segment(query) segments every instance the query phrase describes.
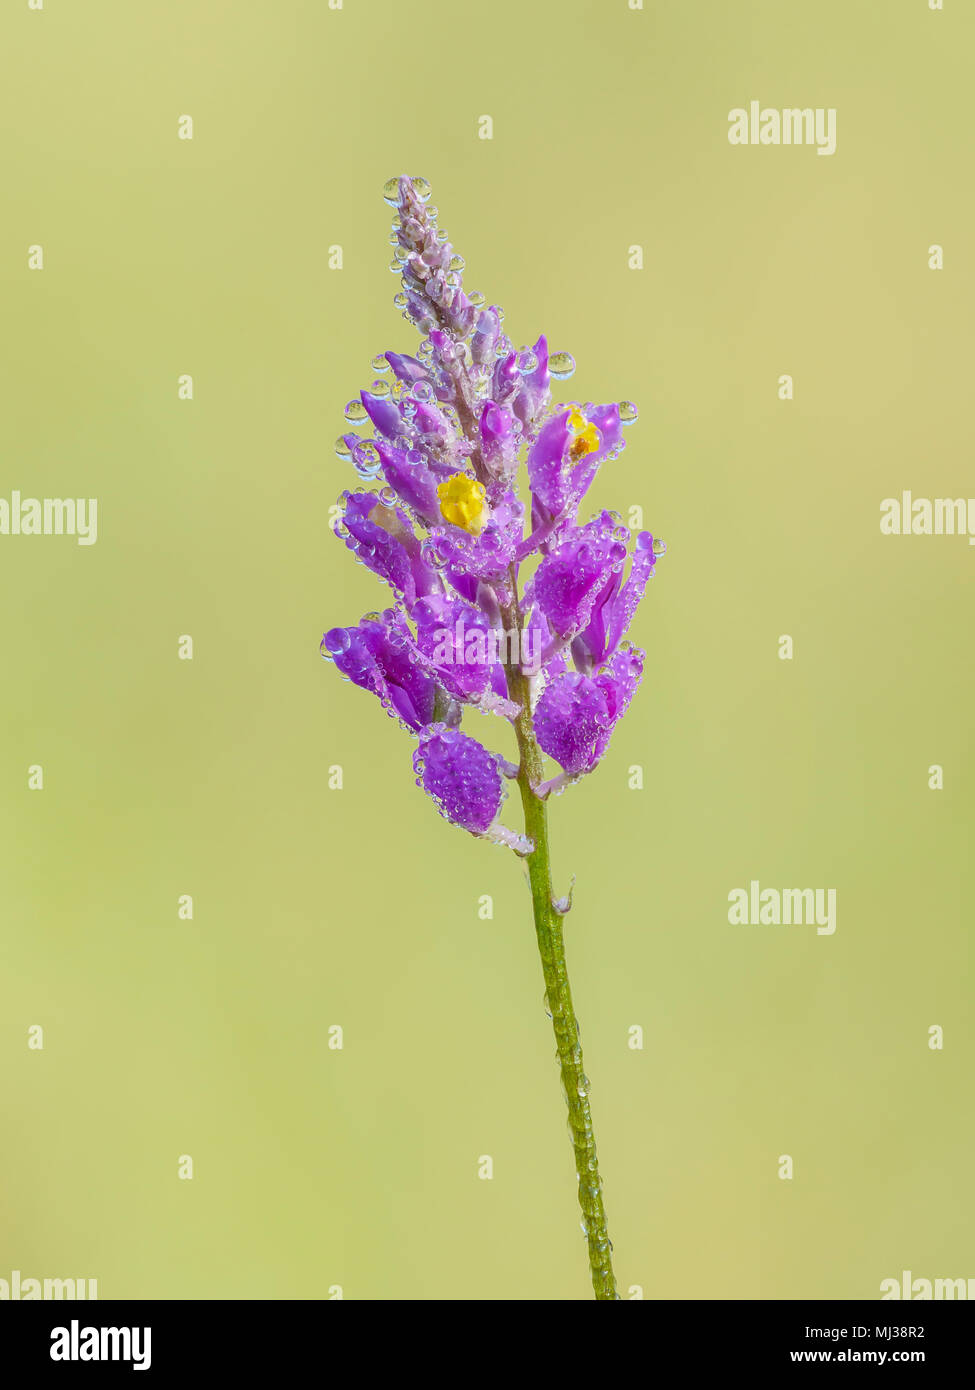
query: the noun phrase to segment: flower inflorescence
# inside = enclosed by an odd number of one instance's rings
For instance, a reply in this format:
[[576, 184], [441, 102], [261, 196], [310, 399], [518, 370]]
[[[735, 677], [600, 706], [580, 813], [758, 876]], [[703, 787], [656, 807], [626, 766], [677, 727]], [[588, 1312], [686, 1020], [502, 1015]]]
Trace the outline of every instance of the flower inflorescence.
[[[523, 712], [512, 692], [527, 692], [537, 745], [563, 768], [559, 776], [534, 789], [542, 796], [594, 769], [641, 680], [646, 655], [624, 637], [663, 547], [644, 531], [634, 537], [616, 513], [603, 510], [581, 525], [577, 511], [601, 464], [624, 449], [623, 427], [637, 415], [632, 404], [569, 403], [552, 405], [550, 380], [570, 377], [575, 365], [567, 352], [550, 355], [544, 335], [531, 346], [516, 347], [503, 331], [503, 311], [463, 289], [463, 262], [438, 226], [426, 180], [404, 176], [388, 182], [383, 194], [397, 212], [392, 238], [403, 290], [393, 300], [424, 337], [414, 357], [389, 351], [372, 362], [380, 376], [345, 411], [349, 422], [373, 426], [372, 437], [344, 432], [335, 445], [338, 456], [350, 460], [362, 483], [342, 494], [336, 531], [356, 558], [390, 586], [393, 604], [353, 626], [325, 632], [320, 650], [347, 678], [377, 695], [387, 711], [418, 739], [413, 764], [418, 781], [447, 820], [528, 853], [532, 844], [499, 824], [505, 781], [519, 770], [459, 728], [465, 706], [516, 720]], [[476, 662], [457, 658], [451, 634], [488, 634], [513, 623], [518, 628], [509, 651], [536, 650], [542, 658], [529, 669], [499, 655], [505, 644], [485, 642], [477, 649], [494, 655]], [[521, 566], [536, 566], [526, 585], [519, 585]], [[519, 476], [528, 482], [526, 502], [519, 495]]]

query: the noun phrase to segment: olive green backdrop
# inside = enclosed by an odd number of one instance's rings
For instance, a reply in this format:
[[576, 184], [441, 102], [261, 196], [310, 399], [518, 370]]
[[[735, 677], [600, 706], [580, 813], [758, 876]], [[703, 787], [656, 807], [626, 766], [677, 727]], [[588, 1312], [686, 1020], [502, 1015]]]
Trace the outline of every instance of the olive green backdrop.
[[[587, 1298], [589, 1287], [564, 1115], [521, 865], [446, 824], [413, 784], [408, 736], [317, 656], [321, 631], [383, 604], [381, 589], [328, 531], [328, 507], [355, 476], [332, 452], [347, 400], [370, 381], [373, 354], [417, 342], [394, 308], [383, 181], [402, 170], [426, 175], [471, 287], [506, 307], [505, 327], [520, 344], [543, 332], [579, 364], [561, 396], [639, 403], [626, 452], [598, 478], [592, 505], [632, 508], [669, 544], [631, 634], [648, 652], [647, 678], [601, 769], [552, 807], [556, 873], [579, 879], [566, 933], [623, 1296], [876, 1299], [886, 1276], [973, 1277], [971, 947], [975, 552], [962, 537], [882, 536], [883, 497], [971, 495], [972, 213], [970, 88], [975, 12], [959, 0], [867, 0], [560, 3], [326, 0], [45, 0], [10, 0], [0, 17], [2, 148], [0, 495], [98, 497], [98, 541], [0, 535], [3, 616], [0, 999], [0, 1275], [97, 1277], [101, 1297], [170, 1297]], [[729, 145], [728, 110], [761, 104], [837, 108], [837, 151]], [[728, 892], [750, 883], [837, 889], [837, 931], [728, 924]]]

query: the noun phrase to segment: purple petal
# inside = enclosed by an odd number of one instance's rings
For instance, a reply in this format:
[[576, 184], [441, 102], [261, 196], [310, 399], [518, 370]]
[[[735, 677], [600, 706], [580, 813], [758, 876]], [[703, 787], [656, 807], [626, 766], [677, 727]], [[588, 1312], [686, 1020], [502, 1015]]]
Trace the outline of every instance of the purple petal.
[[534, 496], [551, 514], [558, 514], [562, 509], [568, 493], [568, 484], [564, 474], [563, 462], [567, 454], [570, 437], [569, 424], [569, 410], [562, 410], [544, 423], [529, 452], [527, 463], [529, 482]]
[[518, 369], [518, 354], [512, 351], [503, 357], [499, 357], [494, 368], [491, 394], [495, 401], [502, 403], [515, 391], [520, 380], [520, 373]]
[[497, 758], [472, 737], [442, 725], [434, 725], [421, 733], [413, 764], [419, 785], [430, 795], [445, 818], [474, 834], [483, 834], [494, 822], [502, 801], [502, 777]]
[[381, 397], [364, 390], [360, 392], [360, 397], [369, 417], [376, 429], [388, 438], [392, 439], [405, 432], [406, 426], [397, 403], [388, 397]]
[[489, 365], [493, 363], [500, 332], [500, 322], [496, 307], [481, 310], [471, 344], [471, 352], [474, 363], [480, 365]]
[[429, 372], [418, 359], [411, 356], [400, 354], [391, 351], [384, 353], [393, 371], [399, 380], [411, 385], [420, 380], [429, 380]]
[[[624, 446], [617, 404], [611, 403], [583, 411], [578, 407], [570, 407], [560, 411], [544, 423], [531, 448], [528, 458], [529, 480], [540, 523], [545, 517], [556, 518], [565, 515], [576, 508], [590, 485], [601, 463], [608, 457], [617, 455]], [[599, 448], [585, 453], [573, 462], [573, 435], [569, 427], [569, 417], [575, 408], [600, 432]]]
[[653, 573], [656, 558], [653, 551], [653, 539], [650, 533], [642, 532], [637, 536], [629, 576], [625, 584], [620, 589], [621, 572], [614, 574], [612, 583], [608, 584], [596, 599], [588, 625], [572, 642], [573, 659], [577, 669], [588, 673], [613, 654], [626, 632], [636, 608]]
[[422, 450], [396, 448], [383, 439], [376, 439], [376, 446], [381, 458], [384, 477], [402, 502], [410, 508], [423, 525], [428, 527], [443, 521], [436, 485], [451, 475], [452, 469], [448, 466], [434, 463]]
[[625, 645], [618, 649], [595, 677], [594, 682], [604, 694], [610, 719], [613, 727], [626, 711], [642, 679], [646, 653], [638, 648]]
[[535, 732], [541, 748], [572, 776], [592, 770], [603, 752], [611, 730], [611, 720], [604, 691], [592, 679], [575, 672], [568, 672], [549, 681], [537, 703], [534, 719]]
[[587, 626], [597, 599], [606, 588], [618, 583], [617, 571], [626, 557], [625, 545], [614, 537], [615, 521], [610, 513], [604, 512], [584, 528], [573, 528], [571, 536], [543, 559], [538, 568], [531, 586], [532, 599], [548, 620], [555, 635], [563, 640], [569, 640]]
[[434, 719], [438, 692], [437, 681], [410, 660], [408, 649], [398, 616], [390, 610], [379, 619], [365, 619], [356, 627], [331, 629], [322, 639], [322, 652], [327, 652], [340, 672], [360, 687], [373, 691], [391, 716], [396, 717], [409, 729], [416, 731]]
[[523, 376], [521, 386], [513, 405], [514, 412], [527, 429], [531, 428], [535, 421], [546, 409], [550, 400], [550, 378], [548, 364], [549, 357], [546, 338], [542, 334], [532, 349], [537, 363], [532, 372]]
[[373, 492], [344, 493], [346, 505], [343, 520], [347, 533], [344, 538], [346, 544], [360, 562], [387, 582], [401, 595], [408, 609], [412, 609], [418, 598], [442, 590], [442, 583], [437, 572], [423, 557], [419, 541], [405, 512], [399, 507], [387, 507]]
[[493, 683], [494, 668], [501, 669], [498, 657], [497, 633], [484, 612], [459, 598], [432, 596], [419, 600], [412, 615], [416, 622], [416, 649], [425, 666], [455, 698], [466, 701], [476, 701], [490, 689], [498, 689]]

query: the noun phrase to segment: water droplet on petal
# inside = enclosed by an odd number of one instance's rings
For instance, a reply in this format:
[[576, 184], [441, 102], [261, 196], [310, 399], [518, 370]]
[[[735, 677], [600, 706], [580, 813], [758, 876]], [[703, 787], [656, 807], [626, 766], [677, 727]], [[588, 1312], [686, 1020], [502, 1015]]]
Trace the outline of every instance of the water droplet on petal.
[[386, 181], [383, 187], [383, 198], [391, 207], [398, 207], [400, 202], [399, 187], [399, 177], [393, 177]]
[[423, 203], [427, 203], [432, 193], [432, 187], [428, 180], [421, 176], [413, 176], [411, 179], [413, 189], [419, 201]]
[[336, 628], [323, 635], [323, 646], [334, 655], [339, 655], [348, 651], [351, 646], [351, 639], [347, 629]]
[[355, 423], [359, 423], [367, 418], [367, 411], [360, 399], [353, 399], [346, 404], [345, 411], [345, 418], [349, 421]]
[[626, 425], [634, 422], [638, 417], [638, 408], [632, 401], [621, 401], [619, 404], [619, 416], [621, 424]]
[[372, 359], [371, 366], [372, 370], [379, 372], [388, 372], [390, 369], [390, 365], [384, 354], [379, 354]]
[[335, 443], [335, 453], [341, 459], [346, 460], [351, 458], [352, 450], [346, 441], [345, 436], [339, 436]]
[[652, 547], [655, 556], [659, 556], [665, 554], [667, 548], [665, 543], [659, 539], [654, 539]]
[[564, 351], [560, 351], [550, 355], [548, 364], [550, 375], [558, 380], [565, 380], [572, 376], [576, 368], [575, 358], [569, 353]]

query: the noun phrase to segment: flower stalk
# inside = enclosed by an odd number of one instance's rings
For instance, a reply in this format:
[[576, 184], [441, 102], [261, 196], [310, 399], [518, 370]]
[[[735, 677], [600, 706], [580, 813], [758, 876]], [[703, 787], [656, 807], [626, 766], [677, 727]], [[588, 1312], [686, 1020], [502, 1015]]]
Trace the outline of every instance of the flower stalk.
[[[583, 1231], [587, 1241], [592, 1286], [597, 1301], [617, 1300], [617, 1293], [589, 1098], [590, 1082], [585, 1073], [580, 1031], [574, 1008], [566, 960], [562, 915], [554, 903], [546, 802], [534, 792], [542, 777], [542, 756], [533, 731], [528, 678], [516, 668], [507, 669], [509, 698], [522, 707], [514, 725], [521, 760], [517, 780], [523, 805], [526, 836], [535, 847], [526, 858], [537, 942], [545, 985], [547, 1011], [551, 1017], [563, 1090], [568, 1108], [569, 1131], [574, 1153]], [[517, 622], [517, 599], [509, 620]]]

